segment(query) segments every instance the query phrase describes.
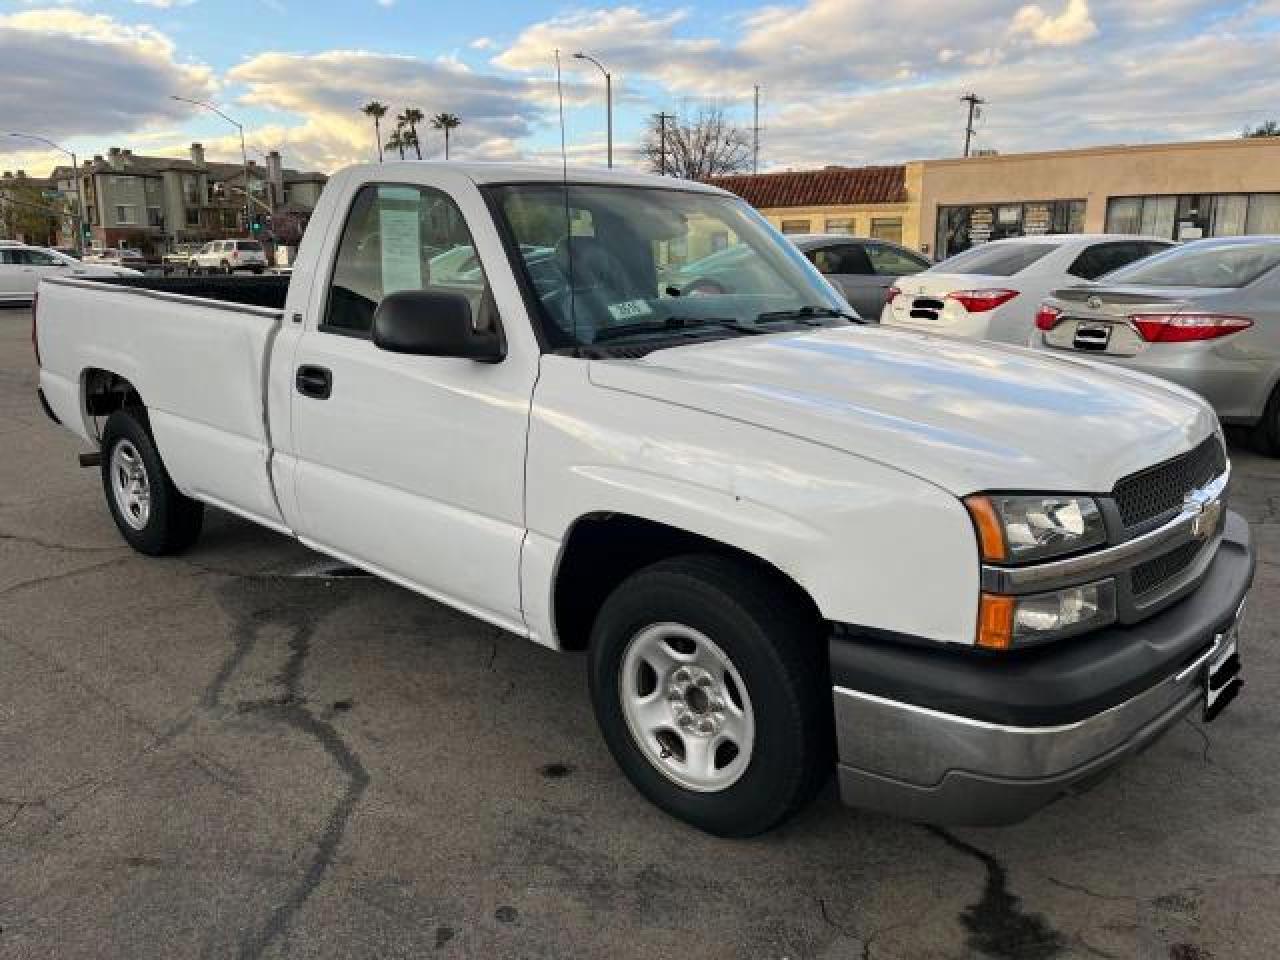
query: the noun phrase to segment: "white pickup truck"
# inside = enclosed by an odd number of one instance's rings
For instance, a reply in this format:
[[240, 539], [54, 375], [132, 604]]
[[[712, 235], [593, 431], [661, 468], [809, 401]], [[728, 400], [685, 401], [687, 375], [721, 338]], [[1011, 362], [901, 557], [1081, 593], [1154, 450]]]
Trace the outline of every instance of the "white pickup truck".
[[[1230, 464], [1213, 411], [1193, 394], [1160, 381], [1075, 360], [864, 325], [805, 259], [741, 200], [705, 185], [657, 177], [513, 165], [402, 163], [347, 168], [327, 184], [290, 278], [50, 280], [41, 284], [34, 328], [45, 409], [97, 450], [107, 503], [125, 540], [148, 555], [186, 550], [197, 540], [205, 504], [237, 514], [555, 650], [587, 651], [590, 693], [605, 742], [634, 786], [669, 813], [719, 835], [751, 835], [780, 823], [813, 796], [834, 769], [845, 801], [928, 822], [1008, 823], [1091, 781], [1192, 712], [1212, 718], [1240, 688], [1237, 628], [1255, 562], [1247, 524], [1224, 506]], [[751, 290], [664, 281], [683, 263], [741, 244]]]

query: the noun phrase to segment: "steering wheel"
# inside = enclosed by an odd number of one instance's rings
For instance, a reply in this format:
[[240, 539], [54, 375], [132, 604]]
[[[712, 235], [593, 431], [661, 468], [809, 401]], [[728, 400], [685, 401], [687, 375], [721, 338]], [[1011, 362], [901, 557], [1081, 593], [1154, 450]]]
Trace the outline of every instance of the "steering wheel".
[[686, 285], [681, 292], [684, 296], [707, 295], [724, 295], [730, 292], [729, 288], [719, 281], [711, 277], [704, 276], [697, 278]]

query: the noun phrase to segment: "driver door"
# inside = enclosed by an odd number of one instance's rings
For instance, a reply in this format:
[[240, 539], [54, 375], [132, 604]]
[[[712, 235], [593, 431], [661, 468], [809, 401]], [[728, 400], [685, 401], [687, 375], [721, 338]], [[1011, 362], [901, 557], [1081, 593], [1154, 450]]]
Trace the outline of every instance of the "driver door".
[[[503, 264], [486, 261], [457, 202], [444, 191], [420, 185], [378, 184], [360, 186], [353, 196], [328, 280], [314, 289], [311, 321], [298, 338], [290, 371], [297, 516], [292, 523], [305, 542], [514, 630], [523, 630], [519, 585], [519, 557], [524, 535], [524, 462], [530, 403], [537, 370], [537, 358], [512, 352], [498, 363], [393, 353], [374, 346], [371, 325], [380, 300], [389, 293], [413, 288], [462, 293], [468, 298], [476, 328], [500, 324], [488, 275]], [[474, 259], [473, 269], [446, 269], [443, 264]], [[467, 198], [476, 212], [484, 210], [479, 193]], [[437, 278], [431, 264], [442, 264]]]

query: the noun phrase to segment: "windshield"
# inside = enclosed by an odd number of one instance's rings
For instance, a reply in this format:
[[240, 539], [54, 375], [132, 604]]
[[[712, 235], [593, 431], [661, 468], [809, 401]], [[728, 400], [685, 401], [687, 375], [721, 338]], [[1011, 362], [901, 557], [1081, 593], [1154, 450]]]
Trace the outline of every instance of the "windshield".
[[492, 191], [538, 302], [545, 340], [554, 347], [578, 347], [606, 341], [617, 343], [696, 335], [772, 332], [785, 323], [843, 324], [847, 306], [799, 252], [782, 240], [756, 212], [737, 198], [678, 189], [538, 183], [495, 187]]
[[1224, 288], [1236, 288], [1245, 286], [1280, 264], [1280, 240], [1270, 239], [1256, 242], [1206, 243], [1193, 243], [1136, 263], [1109, 274], [1105, 279], [1108, 284], [1118, 283], [1149, 286], [1174, 286]]
[[261, 252], [262, 250], [260, 243], [253, 241], [237, 241], [236, 246], [237, 249], [242, 251]]
[[1023, 243], [1011, 242], [979, 245], [946, 260], [935, 266], [933, 272], [953, 274], [967, 274], [1008, 277], [1016, 274], [1058, 249], [1059, 245], [1050, 243]]

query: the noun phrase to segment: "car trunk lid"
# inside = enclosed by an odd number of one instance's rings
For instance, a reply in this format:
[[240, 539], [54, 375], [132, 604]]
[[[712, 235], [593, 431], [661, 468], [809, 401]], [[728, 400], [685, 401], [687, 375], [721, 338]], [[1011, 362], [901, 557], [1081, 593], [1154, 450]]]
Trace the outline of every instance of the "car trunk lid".
[[1136, 316], [1170, 316], [1189, 312], [1212, 312], [1215, 297], [1223, 294], [1224, 290], [1212, 288], [1121, 286], [1113, 287], [1081, 286], [1056, 290], [1048, 304], [1062, 311], [1053, 328], [1044, 332], [1044, 344], [1052, 348], [1087, 354], [1121, 357], [1136, 356], [1150, 345], [1130, 318]]
[[961, 291], [1010, 290], [1009, 277], [965, 274], [937, 273], [926, 271], [919, 274], [900, 278], [894, 285], [899, 292], [890, 303], [891, 316], [886, 321], [891, 324], [941, 332], [945, 332], [967, 318], [970, 312], [962, 301], [948, 295]]

